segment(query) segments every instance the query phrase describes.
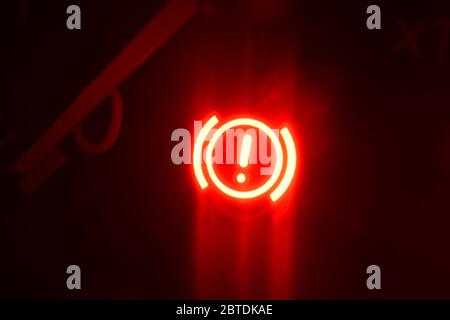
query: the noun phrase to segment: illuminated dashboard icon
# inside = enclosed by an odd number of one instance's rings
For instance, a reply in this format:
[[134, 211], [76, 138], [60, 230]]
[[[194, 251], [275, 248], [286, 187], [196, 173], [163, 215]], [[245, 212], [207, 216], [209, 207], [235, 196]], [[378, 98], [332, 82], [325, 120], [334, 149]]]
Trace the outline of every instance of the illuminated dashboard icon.
[[[237, 118], [224, 124], [213, 133], [205, 152], [204, 160], [207, 171], [213, 184], [223, 193], [231, 197], [241, 199], [250, 199], [258, 197], [270, 191], [270, 199], [274, 202], [278, 200], [287, 190], [293, 179], [296, 168], [297, 160], [295, 143], [289, 130], [285, 127], [279, 131], [284, 143], [284, 150], [279, 138], [272, 129], [262, 122], [251, 118]], [[230, 129], [243, 126], [256, 128], [267, 136], [273, 145], [275, 156], [275, 164], [270, 177], [261, 185], [255, 189], [243, 191], [232, 188], [224, 184], [219, 178], [216, 173], [213, 166], [213, 151], [221, 136]], [[204, 174], [202, 164], [203, 146], [209, 134], [219, 122], [216, 116], [212, 116], [205, 124], [199, 132], [194, 145], [193, 154], [193, 167], [195, 176], [201, 188], [206, 189], [209, 184]], [[253, 142], [251, 135], [245, 134], [242, 139], [238, 163], [240, 167], [245, 168], [249, 163], [251, 148]], [[237, 183], [242, 184], [246, 181], [246, 177], [244, 173], [239, 173], [236, 177]], [[285, 168], [283, 176], [280, 178], [283, 168]], [[275, 184], [279, 181], [278, 185]]]

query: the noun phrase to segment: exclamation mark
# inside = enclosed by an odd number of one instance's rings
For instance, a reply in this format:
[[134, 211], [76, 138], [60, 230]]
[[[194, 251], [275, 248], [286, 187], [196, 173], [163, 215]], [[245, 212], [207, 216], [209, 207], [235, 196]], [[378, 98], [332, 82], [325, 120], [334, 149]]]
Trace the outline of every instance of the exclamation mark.
[[[239, 160], [239, 165], [243, 168], [247, 167], [249, 162], [250, 155], [251, 149], [252, 139], [251, 135], [247, 134], [243, 137], [241, 148]], [[246, 177], [244, 173], [239, 173], [237, 176], [237, 180], [239, 183], [243, 183], [246, 181]]]

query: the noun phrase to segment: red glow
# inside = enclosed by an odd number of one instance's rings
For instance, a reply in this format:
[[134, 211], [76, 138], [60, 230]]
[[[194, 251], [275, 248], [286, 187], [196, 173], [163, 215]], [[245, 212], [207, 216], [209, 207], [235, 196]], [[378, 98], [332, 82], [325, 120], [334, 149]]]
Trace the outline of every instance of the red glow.
[[[298, 160], [295, 176], [288, 190], [279, 201], [273, 202], [265, 195], [251, 200], [231, 198], [215, 188], [200, 189], [192, 170], [196, 198], [195, 281], [198, 298], [235, 299], [273, 299], [292, 298], [299, 295], [295, 285], [303, 270], [302, 266], [296, 265], [302, 257], [300, 250], [304, 245], [294, 241], [302, 232], [300, 228], [303, 219], [300, 205], [304, 205], [302, 170], [311, 150], [303, 150], [303, 136], [306, 129], [311, 139], [311, 131], [317, 130], [316, 115], [324, 112], [321, 101], [317, 101], [316, 94], [305, 84], [296, 61], [294, 41], [288, 37], [274, 39], [275, 45], [269, 48], [257, 43], [259, 38], [251, 30], [246, 33], [233, 33], [234, 38], [226, 42], [236, 44], [231, 51], [204, 43], [192, 59], [200, 62], [195, 65], [194, 94], [190, 118], [185, 122], [201, 119], [204, 123], [214, 115], [218, 116], [221, 124], [237, 118], [254, 118], [273, 128], [288, 128], [295, 142]], [[250, 165], [244, 169], [235, 164], [232, 170], [222, 175], [230, 177], [226, 182], [238, 188], [247, 187], [246, 182], [251, 183], [252, 174]], [[248, 180], [243, 184], [236, 182], [236, 175], [244, 171]], [[323, 145], [320, 140], [318, 146], [314, 148], [312, 156]], [[312, 143], [316, 142], [324, 136], [316, 134]], [[263, 55], [260, 49], [266, 50], [271, 55]], [[208, 56], [212, 49], [215, 58]], [[218, 37], [215, 32], [210, 38]], [[230, 33], [228, 28], [223, 34]]]
[[[269, 197], [265, 196], [249, 201], [231, 198], [214, 188], [203, 190], [199, 189], [197, 195], [196, 249], [196, 278], [197, 294], [199, 298], [260, 298], [264, 299], [275, 298], [293, 298], [295, 266], [294, 255], [295, 245], [293, 240], [296, 229], [295, 201], [294, 197], [296, 192], [301, 169], [300, 165], [289, 189], [280, 201], [272, 202]], [[295, 100], [291, 93], [284, 92], [284, 88], [291, 88], [291, 82], [287, 84], [283, 81], [261, 97], [262, 104], [256, 105], [258, 117], [262, 122], [271, 124], [288, 125], [296, 142], [297, 155], [301, 154], [301, 147], [296, 136], [297, 128], [292, 126], [295, 122], [289, 112]], [[251, 117], [246, 108], [237, 109], [233, 111], [233, 116], [223, 117], [222, 111], [220, 120], [224, 123], [235, 118]], [[270, 111], [274, 103], [284, 105], [283, 111], [273, 116]], [[223, 103], [210, 101], [200, 104], [206, 107]], [[236, 164], [237, 172], [241, 172], [242, 168]], [[258, 106], [266, 106], [268, 113]], [[242, 107], [244, 102], [236, 104]]]

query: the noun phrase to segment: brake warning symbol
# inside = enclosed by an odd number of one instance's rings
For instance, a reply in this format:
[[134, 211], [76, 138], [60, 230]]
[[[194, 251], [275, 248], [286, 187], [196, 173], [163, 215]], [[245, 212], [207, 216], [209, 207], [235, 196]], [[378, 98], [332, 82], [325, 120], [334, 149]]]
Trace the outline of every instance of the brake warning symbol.
[[[217, 129], [213, 128], [220, 122], [216, 116], [212, 116], [205, 124], [197, 135], [194, 145], [193, 154], [193, 168], [196, 179], [202, 189], [206, 189], [211, 184], [223, 193], [233, 198], [242, 199], [250, 199], [258, 197], [268, 193], [271, 200], [275, 203], [284, 194], [289, 187], [292, 181], [296, 170], [297, 162], [297, 153], [295, 144], [291, 134], [288, 128], [284, 127], [280, 130], [278, 135], [266, 124], [258, 120], [250, 118], [240, 118], [234, 119], [224, 124]], [[272, 146], [274, 155], [271, 157], [274, 162], [273, 169], [267, 179], [258, 185], [243, 191], [242, 186], [246, 184], [248, 180], [248, 175], [244, 172], [251, 162], [252, 152], [257, 146], [257, 141], [251, 134], [245, 133], [237, 146], [237, 157], [234, 165], [237, 173], [234, 178], [226, 183], [218, 176], [214, 163], [213, 154], [219, 141], [222, 141], [222, 137], [230, 130], [244, 128], [251, 128], [258, 130], [260, 135], [265, 135]], [[206, 143], [209, 135], [211, 135], [208, 143]], [[205, 171], [207, 172], [209, 179], [206, 178]]]

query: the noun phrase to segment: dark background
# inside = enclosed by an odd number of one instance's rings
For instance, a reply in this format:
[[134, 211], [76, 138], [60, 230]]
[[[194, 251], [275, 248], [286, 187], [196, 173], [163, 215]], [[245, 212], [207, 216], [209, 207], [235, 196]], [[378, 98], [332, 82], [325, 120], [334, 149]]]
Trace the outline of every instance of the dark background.
[[[287, 56], [295, 61], [296, 90], [327, 105], [311, 117], [300, 100], [293, 116], [302, 128], [302, 173], [297, 208], [302, 232], [296, 235], [296, 268], [293, 298], [374, 298], [385, 299], [450, 298], [450, 234], [450, 139], [449, 76], [450, 52], [438, 59], [442, 33], [435, 23], [450, 16], [450, 9], [445, 1], [376, 1], [382, 10], [382, 30], [370, 31], [365, 26], [369, 1], [201, 1], [198, 13], [119, 87], [124, 101], [124, 118], [119, 138], [111, 150], [98, 156], [82, 153], [69, 135], [59, 144], [69, 160], [30, 198], [17, 189], [18, 177], [8, 171], [9, 166], [58, 118], [82, 90], [115, 56], [160, 8], [164, 1], [76, 1], [82, 12], [82, 30], [69, 32], [65, 25], [68, 1], [23, 1], [2, 3], [1, 34], [1, 73], [0, 142], [1, 185], [0, 216], [0, 298], [195, 298], [193, 247], [196, 191], [188, 166], [175, 166], [170, 162], [171, 133], [175, 128], [188, 127], [205, 114], [194, 106], [197, 75], [209, 69], [218, 87], [214, 94], [222, 101], [231, 101], [241, 94], [244, 81], [250, 97], [267, 74], [280, 67]], [[426, 29], [416, 38], [421, 51], [417, 56], [408, 45], [396, 54], [392, 48], [404, 37], [397, 23], [401, 20], [413, 27], [423, 22]], [[93, 140], [100, 139], [109, 122], [109, 110], [106, 101], [85, 120], [86, 130]], [[81, 265], [83, 287], [81, 291], [67, 291], [65, 268], [71, 264]], [[375, 263], [382, 268], [382, 291], [367, 291], [365, 267]], [[251, 41], [251, 63], [242, 59]], [[249, 70], [248, 77], [242, 80], [243, 70]]]

